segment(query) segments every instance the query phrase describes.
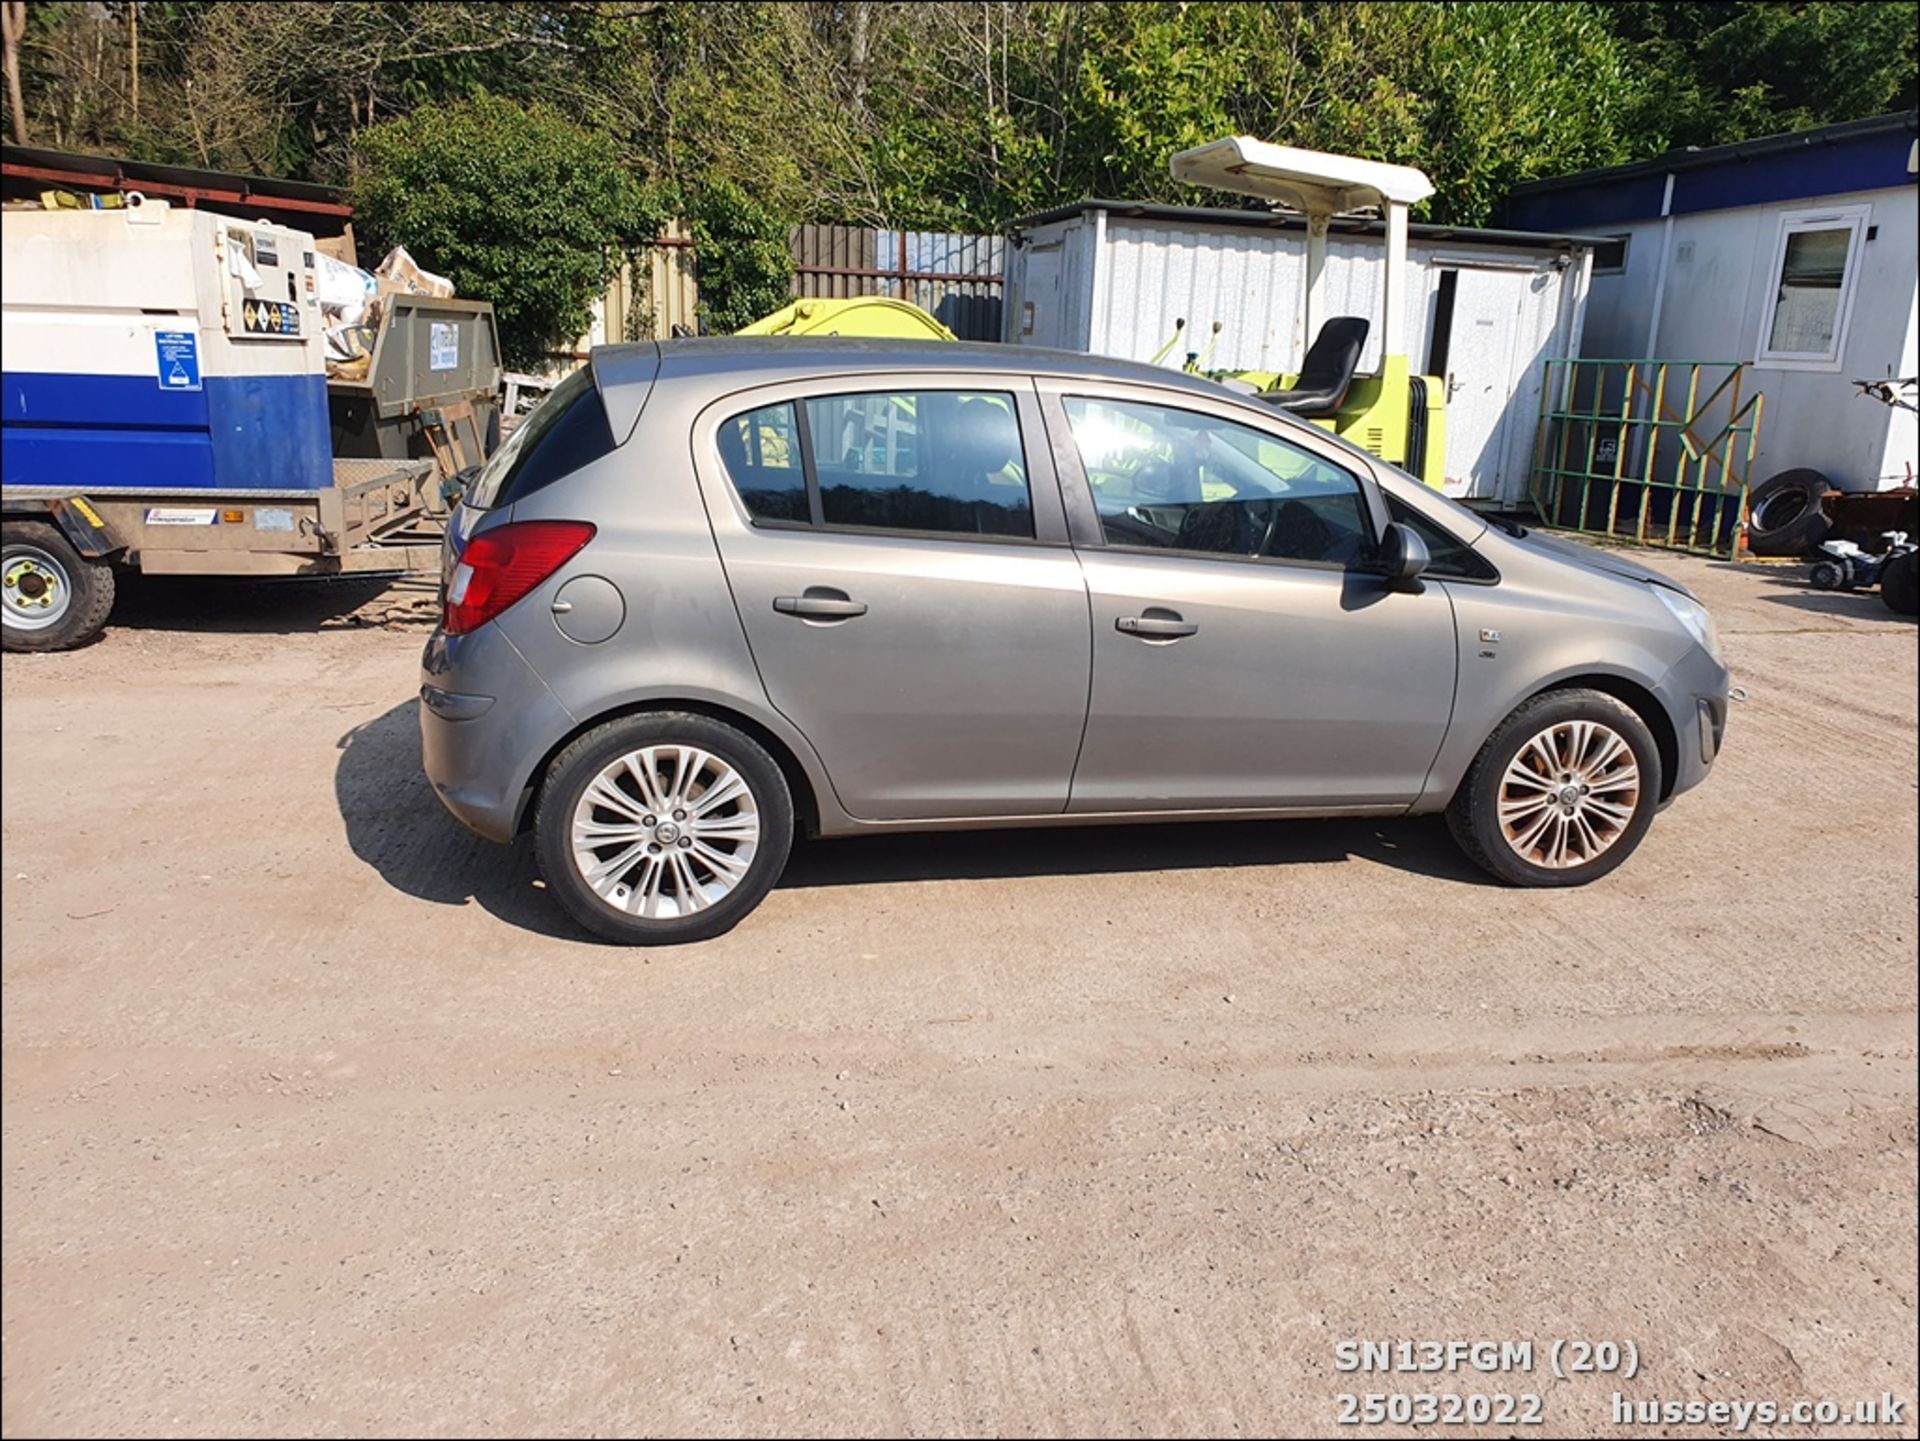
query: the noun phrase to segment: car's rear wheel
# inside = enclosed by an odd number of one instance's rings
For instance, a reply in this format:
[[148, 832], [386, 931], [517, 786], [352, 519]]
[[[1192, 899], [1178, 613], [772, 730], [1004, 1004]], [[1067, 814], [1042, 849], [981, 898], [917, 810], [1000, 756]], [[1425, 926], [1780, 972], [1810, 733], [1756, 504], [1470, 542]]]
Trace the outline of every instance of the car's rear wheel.
[[1495, 730], [1464, 779], [1447, 813], [1451, 830], [1468, 855], [1485, 869], [1512, 884], [1537, 887], [1581, 885], [1605, 875], [1624, 862], [1641, 841], [1657, 806], [1662, 780], [1658, 749], [1644, 721], [1621, 701], [1600, 691], [1578, 689], [1546, 692], [1521, 705]]
[[553, 762], [535, 815], [536, 844], [543, 876], [566, 910], [594, 933], [625, 944], [670, 944], [707, 939], [729, 930], [761, 901], [783, 869], [793, 837], [793, 806], [785, 776], [763, 747], [742, 732], [708, 716], [658, 711], [600, 725], [568, 746]]

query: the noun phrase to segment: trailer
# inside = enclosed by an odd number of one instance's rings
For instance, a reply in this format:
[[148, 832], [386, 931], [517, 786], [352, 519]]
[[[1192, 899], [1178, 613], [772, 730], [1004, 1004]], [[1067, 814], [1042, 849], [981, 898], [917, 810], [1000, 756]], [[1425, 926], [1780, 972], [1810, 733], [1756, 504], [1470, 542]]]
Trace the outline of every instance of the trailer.
[[126, 209], [97, 211], [9, 210], [5, 213], [0, 336], [0, 610], [6, 650], [53, 651], [85, 643], [103, 628], [112, 603], [115, 572], [271, 577], [434, 570], [456, 477], [484, 459], [497, 435], [498, 344], [491, 307], [483, 302], [397, 295], [385, 306], [363, 381], [328, 381], [312, 237], [294, 229], [131, 198]]

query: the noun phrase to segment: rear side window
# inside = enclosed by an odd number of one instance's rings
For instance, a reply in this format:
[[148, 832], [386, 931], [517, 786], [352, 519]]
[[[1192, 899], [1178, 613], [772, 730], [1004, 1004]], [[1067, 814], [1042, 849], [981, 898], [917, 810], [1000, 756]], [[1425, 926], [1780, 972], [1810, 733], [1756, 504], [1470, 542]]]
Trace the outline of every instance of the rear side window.
[[465, 496], [466, 503], [482, 509], [508, 505], [591, 463], [615, 448], [605, 410], [589, 366], [583, 366], [561, 382], [537, 408], [524, 419], [487, 462]]
[[1407, 527], [1418, 534], [1427, 547], [1431, 558], [1426, 574], [1441, 578], [1493, 581], [1499, 578], [1494, 566], [1473, 549], [1390, 493], [1386, 498], [1390, 521]]
[[818, 525], [834, 529], [894, 531], [934, 535], [1035, 537], [1027, 470], [1013, 395], [993, 392], [886, 391], [809, 398], [802, 404], [783, 403], [733, 417], [721, 425], [717, 440], [731, 481], [755, 523]]

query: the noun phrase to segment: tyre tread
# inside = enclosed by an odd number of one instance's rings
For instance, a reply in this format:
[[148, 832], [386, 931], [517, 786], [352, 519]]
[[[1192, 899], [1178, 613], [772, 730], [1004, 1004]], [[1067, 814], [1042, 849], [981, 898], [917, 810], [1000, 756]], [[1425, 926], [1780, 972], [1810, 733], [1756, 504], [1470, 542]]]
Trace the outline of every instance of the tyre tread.
[[38, 631], [7, 627], [4, 633], [4, 650], [19, 653], [51, 653], [80, 647], [103, 631], [117, 595], [113, 566], [81, 556], [54, 523], [35, 520], [8, 521], [4, 524], [4, 540], [30, 544], [53, 553], [68, 567], [75, 592], [71, 608], [59, 624]]
[[[717, 718], [694, 712], [658, 709], [622, 716], [590, 728], [562, 749], [552, 760], [535, 809], [536, 858], [549, 890], [574, 919], [601, 938], [628, 945], [676, 944], [707, 939], [725, 933], [760, 904], [783, 870], [793, 841], [794, 811], [791, 790], [777, 761], [753, 737]], [[611, 737], [640, 731], [693, 732], [688, 741], [713, 750], [731, 749], [730, 762], [765, 766], [761, 811], [767, 827], [760, 844], [767, 868], [712, 909], [681, 920], [635, 924], [608, 913], [596, 896], [591, 898], [573, 870], [568, 845], [571, 773], [587, 754], [603, 746]], [[674, 743], [665, 735], [633, 736], [633, 744]]]
[[[1656, 761], [1650, 787], [1657, 796], [1661, 779], [1657, 770], [1657, 752], [1645, 722], [1632, 708], [1612, 694], [1590, 688], [1570, 687], [1543, 691], [1521, 703], [1494, 729], [1469, 766], [1445, 813], [1449, 831], [1466, 856], [1483, 870], [1512, 885], [1580, 884], [1579, 880], [1540, 881], [1507, 862], [1504, 853], [1498, 854], [1481, 839], [1481, 823], [1495, 794], [1482, 783], [1490, 754], [1502, 747], [1515, 732], [1533, 725], [1541, 712], [1573, 702], [1611, 711], [1617, 724], [1642, 733]], [[1613, 864], [1618, 866], [1638, 843], [1637, 839]]]

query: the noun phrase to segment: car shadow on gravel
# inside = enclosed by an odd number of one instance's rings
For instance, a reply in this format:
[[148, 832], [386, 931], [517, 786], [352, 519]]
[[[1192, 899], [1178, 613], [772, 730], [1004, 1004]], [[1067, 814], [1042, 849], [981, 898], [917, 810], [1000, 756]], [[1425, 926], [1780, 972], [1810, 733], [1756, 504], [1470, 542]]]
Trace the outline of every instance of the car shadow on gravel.
[[388, 575], [319, 576], [272, 579], [182, 576], [150, 576], [124, 572], [117, 578], [117, 592], [108, 627], [181, 632], [295, 634], [348, 625], [356, 612], [388, 608], [374, 604], [384, 598], [394, 606], [411, 601], [418, 590], [437, 595], [437, 578]]
[[496, 845], [464, 829], [443, 807], [423, 773], [416, 701], [410, 699], [341, 735], [335, 778], [336, 799], [351, 850], [399, 892], [439, 904], [459, 906], [476, 903], [509, 924], [548, 936], [592, 940], [543, 889], [529, 835], [508, 846]]
[[[1403, 820], [1363, 820], [1198, 822], [889, 835], [797, 844], [778, 887], [796, 889], [922, 881], [1163, 871], [1371, 860], [1394, 869], [1477, 886], [1494, 883], [1455, 848], [1440, 817]], [[416, 703], [409, 700], [341, 736], [334, 788], [350, 847], [390, 885], [408, 895], [445, 905], [478, 904], [507, 923], [550, 936], [590, 939], [544, 891], [528, 835], [503, 848], [467, 832], [445, 811], [422, 772]]]
[[780, 888], [807, 888], [941, 879], [1002, 879], [1049, 875], [1085, 875], [1341, 862], [1364, 858], [1398, 870], [1469, 884], [1495, 884], [1458, 850], [1439, 816], [1401, 820], [1356, 819], [1192, 822], [921, 833], [854, 838], [798, 844], [779, 884]]

